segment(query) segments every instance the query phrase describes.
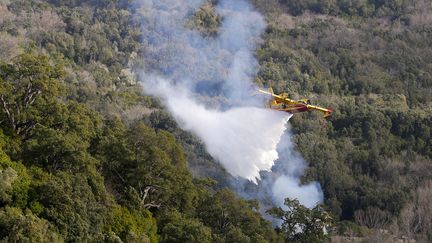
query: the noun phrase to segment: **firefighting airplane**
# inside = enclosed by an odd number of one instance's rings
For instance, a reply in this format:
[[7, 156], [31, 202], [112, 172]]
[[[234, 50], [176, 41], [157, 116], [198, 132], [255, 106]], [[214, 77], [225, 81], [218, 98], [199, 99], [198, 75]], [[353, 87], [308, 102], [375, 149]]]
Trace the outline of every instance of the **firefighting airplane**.
[[269, 101], [268, 105], [271, 109], [283, 111], [291, 113], [295, 113], [307, 111], [311, 110], [315, 110], [320, 111], [324, 113], [324, 118], [329, 117], [334, 110], [331, 108], [325, 108], [313, 105], [311, 103], [309, 99], [305, 99], [295, 100], [288, 98], [288, 93], [283, 93], [279, 95], [274, 93], [272, 88], [268, 88], [270, 89], [267, 91], [259, 89], [257, 90], [260, 92], [271, 96], [273, 99]]

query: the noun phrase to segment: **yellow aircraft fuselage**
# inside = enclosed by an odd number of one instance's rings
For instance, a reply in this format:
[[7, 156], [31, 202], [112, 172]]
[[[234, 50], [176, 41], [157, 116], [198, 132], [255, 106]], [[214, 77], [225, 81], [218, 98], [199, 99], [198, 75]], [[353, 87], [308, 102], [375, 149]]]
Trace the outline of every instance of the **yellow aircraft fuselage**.
[[283, 93], [279, 95], [273, 93], [272, 88], [269, 88], [269, 91], [258, 89], [258, 91], [265, 94], [270, 95], [273, 99], [269, 101], [269, 108], [273, 109], [287, 112], [292, 113], [302, 112], [312, 110], [316, 110], [324, 113], [324, 118], [329, 117], [333, 111], [331, 108], [325, 108], [317, 106], [311, 104], [309, 99], [305, 99], [295, 100], [289, 98], [287, 93]]

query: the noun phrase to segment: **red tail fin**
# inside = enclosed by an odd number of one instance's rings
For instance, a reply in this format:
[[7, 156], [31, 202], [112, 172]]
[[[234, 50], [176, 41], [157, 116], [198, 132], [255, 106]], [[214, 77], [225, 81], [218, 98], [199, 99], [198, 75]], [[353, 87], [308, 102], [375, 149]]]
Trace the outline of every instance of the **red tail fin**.
[[326, 118], [330, 117], [332, 112], [333, 112], [333, 109], [330, 107], [327, 108], [327, 110], [329, 111], [325, 112], [324, 118]]

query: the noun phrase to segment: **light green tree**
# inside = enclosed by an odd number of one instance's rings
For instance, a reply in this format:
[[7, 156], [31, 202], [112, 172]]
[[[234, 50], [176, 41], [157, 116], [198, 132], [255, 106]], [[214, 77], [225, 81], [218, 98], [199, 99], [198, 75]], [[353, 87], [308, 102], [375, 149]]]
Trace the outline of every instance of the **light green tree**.
[[268, 213], [282, 220], [280, 231], [285, 239], [285, 242], [326, 242], [329, 240], [329, 236], [328, 232], [332, 224], [332, 217], [319, 205], [311, 209], [301, 205], [297, 199], [292, 199], [286, 198], [284, 203], [287, 209], [277, 208], [270, 209]]

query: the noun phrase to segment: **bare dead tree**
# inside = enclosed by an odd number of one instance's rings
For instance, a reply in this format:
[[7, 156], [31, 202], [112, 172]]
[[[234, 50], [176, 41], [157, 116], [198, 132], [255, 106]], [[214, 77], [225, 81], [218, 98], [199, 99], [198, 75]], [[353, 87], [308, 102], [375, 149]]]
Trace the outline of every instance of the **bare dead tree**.
[[360, 225], [365, 226], [372, 229], [381, 229], [386, 227], [391, 221], [391, 215], [388, 211], [382, 210], [376, 207], [370, 207], [365, 210], [357, 210], [354, 214], [355, 221]]
[[418, 240], [422, 242], [430, 242], [432, 239], [432, 202], [431, 204], [432, 196], [432, 180], [428, 180], [424, 185], [420, 187], [414, 192], [412, 197], [412, 201], [403, 208], [399, 217], [398, 224], [402, 233], [411, 239], [415, 237]]
[[162, 205], [162, 203], [155, 200], [148, 200], [149, 198], [149, 194], [152, 193], [156, 194], [155, 193], [162, 189], [160, 186], [152, 185], [147, 185], [141, 186], [140, 184], [139, 188], [140, 202], [143, 208], [148, 209], [154, 208], [159, 209]]

